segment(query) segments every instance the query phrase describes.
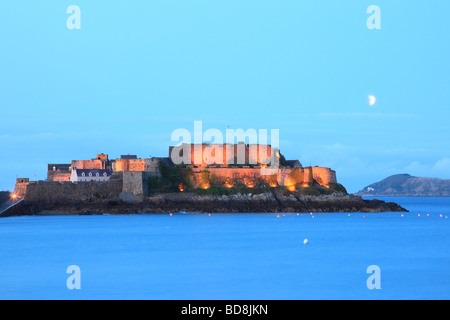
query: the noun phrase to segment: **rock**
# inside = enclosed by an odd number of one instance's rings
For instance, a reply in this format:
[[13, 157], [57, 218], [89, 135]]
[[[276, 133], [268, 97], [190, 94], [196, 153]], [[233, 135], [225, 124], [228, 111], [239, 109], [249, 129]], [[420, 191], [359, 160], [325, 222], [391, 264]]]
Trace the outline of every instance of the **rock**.
[[132, 193], [122, 192], [119, 195], [119, 199], [125, 203], [129, 203], [131, 204], [136, 202], [136, 200], [133, 194]]
[[317, 196], [306, 196], [298, 195], [294, 200], [291, 196], [281, 197], [270, 192], [259, 194], [246, 195], [238, 194], [225, 196], [200, 196], [192, 194], [167, 194], [163, 193], [145, 198], [143, 202], [137, 202], [136, 196], [131, 193], [120, 192], [117, 200], [104, 200], [100, 199], [84, 202], [77, 199], [72, 202], [38, 202], [26, 201], [21, 214], [37, 214], [43, 211], [55, 211], [66, 212], [70, 214], [83, 214], [87, 212], [99, 214], [103, 213], [122, 214], [142, 212], [152, 213], [162, 213], [183, 211], [188, 212], [203, 212], [214, 213], [219, 212], [223, 213], [230, 212], [242, 213], [259, 212], [296, 212], [383, 212], [389, 211], [396, 212], [403, 212], [408, 211], [395, 203], [388, 203], [378, 200], [366, 200], [356, 196], [323, 197]]

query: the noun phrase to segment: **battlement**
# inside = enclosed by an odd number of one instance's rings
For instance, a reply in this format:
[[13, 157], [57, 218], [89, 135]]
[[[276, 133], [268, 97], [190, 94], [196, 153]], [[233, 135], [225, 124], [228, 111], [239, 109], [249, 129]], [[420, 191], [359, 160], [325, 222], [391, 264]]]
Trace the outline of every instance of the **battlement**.
[[219, 167], [197, 168], [192, 169], [194, 188], [207, 188], [209, 183], [205, 181], [205, 174], [211, 179], [219, 179], [224, 186], [231, 187], [238, 180], [249, 188], [254, 187], [261, 181], [271, 186], [284, 186], [292, 189], [297, 186], [304, 187], [310, 186], [315, 182], [325, 187], [329, 187], [330, 184], [337, 183], [336, 174], [331, 168], [319, 167], [291, 168], [281, 168], [272, 175], [262, 175], [261, 167], [228, 168]]
[[[279, 150], [274, 148], [270, 145], [248, 144], [241, 143], [237, 144], [186, 144], [184, 143], [179, 146], [169, 146], [169, 156], [172, 160], [176, 158], [182, 159], [182, 164], [200, 166], [207, 167], [205, 166], [215, 165], [226, 167], [230, 165], [258, 165], [270, 163], [274, 156], [279, 156]], [[184, 153], [188, 151], [188, 155]]]
[[133, 158], [122, 158], [120, 159], [116, 159], [112, 167], [113, 171], [118, 172], [125, 172], [130, 171], [135, 172], [139, 171], [146, 172], [159, 172], [159, 165], [161, 162], [170, 163], [170, 160], [167, 158], [158, 158], [156, 157], [143, 159]]
[[26, 194], [27, 188], [30, 183], [29, 178], [17, 178], [16, 180], [15, 189], [13, 194], [14, 194], [16, 198], [20, 199], [24, 198], [25, 194]]
[[111, 169], [111, 162], [109, 159], [107, 154], [97, 154], [97, 157], [89, 160], [72, 160], [71, 165], [71, 169], [101, 169], [99, 170]]

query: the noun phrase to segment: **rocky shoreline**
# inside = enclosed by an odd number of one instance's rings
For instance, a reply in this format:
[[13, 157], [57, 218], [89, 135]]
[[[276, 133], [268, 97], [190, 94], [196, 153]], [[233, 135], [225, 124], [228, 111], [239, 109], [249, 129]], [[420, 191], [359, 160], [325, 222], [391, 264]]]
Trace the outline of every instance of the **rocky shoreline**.
[[292, 194], [287, 195], [273, 192], [255, 194], [213, 195], [205, 195], [201, 196], [190, 193], [174, 193], [154, 194], [140, 202], [128, 203], [118, 200], [76, 201], [70, 203], [48, 202], [25, 202], [19, 215], [69, 214], [74, 215], [97, 214], [128, 214], [182, 212], [213, 213], [266, 213], [283, 212], [287, 213], [296, 212], [302, 213], [317, 212], [407, 212], [407, 210], [395, 203], [378, 200], [365, 200], [358, 196], [351, 195], [337, 194], [314, 196]]

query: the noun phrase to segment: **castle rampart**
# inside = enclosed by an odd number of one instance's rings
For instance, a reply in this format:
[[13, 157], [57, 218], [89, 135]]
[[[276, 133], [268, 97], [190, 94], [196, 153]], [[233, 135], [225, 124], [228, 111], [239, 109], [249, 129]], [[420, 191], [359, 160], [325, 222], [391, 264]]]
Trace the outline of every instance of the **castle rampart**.
[[105, 182], [97, 182], [93, 183], [89, 182], [80, 182], [76, 183], [66, 182], [54, 182], [42, 181], [30, 182], [27, 187], [24, 199], [29, 203], [35, 202], [52, 203], [56, 202], [63, 203], [76, 203], [80, 201], [118, 200], [120, 192], [122, 192], [122, 180], [112, 180]]
[[116, 172], [124, 172], [129, 171], [136, 172], [140, 171], [145, 172], [158, 172], [159, 165], [161, 161], [165, 161], [169, 159], [165, 158], [162, 158], [152, 157], [154, 158], [136, 159], [116, 159], [112, 169]]
[[[271, 162], [271, 159], [273, 155], [277, 154], [278, 150], [273, 148], [269, 145], [246, 144], [242, 143], [234, 144], [204, 144], [185, 144], [175, 147], [169, 147], [169, 157], [173, 159], [177, 157], [184, 159], [183, 164], [201, 166], [205, 167], [211, 165], [227, 166], [231, 164], [250, 165], [266, 164]], [[191, 154], [186, 157], [183, 153], [187, 149]]]
[[14, 195], [18, 198], [23, 198], [25, 195], [27, 191], [27, 188], [29, 184], [30, 183], [29, 178], [18, 178], [17, 177], [15, 186]]
[[93, 159], [89, 160], [72, 160], [71, 164], [71, 168], [84, 169], [110, 169], [111, 165], [107, 154], [97, 154], [97, 157]]
[[289, 187], [299, 185], [305, 187], [311, 185], [312, 181], [310, 181], [311, 176], [318, 183], [326, 187], [327, 187], [332, 183], [337, 183], [335, 171], [331, 170], [330, 168], [320, 167], [292, 168], [282, 168], [277, 171], [276, 175], [262, 175], [261, 172], [262, 168], [258, 166], [253, 168], [243, 166], [243, 168], [235, 167], [230, 167], [226, 168], [222, 167], [193, 168], [192, 173], [195, 178], [193, 178], [194, 187], [206, 187], [205, 179], [201, 177], [206, 173], [205, 172], [209, 174], [209, 179], [219, 179], [226, 185], [232, 185], [232, 180], [239, 179], [247, 186], [252, 187], [256, 185], [259, 180], [263, 181], [268, 184], [273, 186], [277, 185]]

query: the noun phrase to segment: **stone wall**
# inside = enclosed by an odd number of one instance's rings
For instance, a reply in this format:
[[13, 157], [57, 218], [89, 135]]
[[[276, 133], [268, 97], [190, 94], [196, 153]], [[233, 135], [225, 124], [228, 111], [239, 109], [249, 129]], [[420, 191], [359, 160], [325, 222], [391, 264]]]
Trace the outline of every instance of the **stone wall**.
[[123, 175], [123, 185], [122, 192], [129, 193], [130, 193], [136, 196], [143, 196], [147, 194], [147, 183], [144, 182], [145, 178], [144, 176], [144, 172], [140, 171], [136, 172], [124, 172]]
[[129, 171], [145, 171], [148, 166], [148, 160], [150, 159], [116, 159], [115, 164], [115, 171], [119, 172], [122, 171], [124, 172]]
[[115, 159], [114, 171], [119, 172], [124, 172], [129, 171], [136, 172], [140, 171], [151, 172], [158, 172], [159, 163], [166, 158], [148, 158], [144, 159]]
[[75, 203], [81, 201], [117, 200], [119, 199], [119, 195], [122, 190], [122, 180], [110, 180], [112, 181], [100, 182], [80, 182], [76, 183], [66, 182], [56, 182], [44, 181], [30, 182], [26, 188], [25, 199], [27, 203], [37, 202], [52, 203]]
[[72, 170], [73, 168], [82, 169], [106, 169], [105, 161], [98, 159], [94, 159], [90, 160], [73, 160], [71, 163]]
[[[280, 168], [276, 174], [276, 181], [278, 185], [285, 186], [289, 186], [299, 184], [304, 184], [305, 187], [309, 184], [310, 172], [312, 169], [312, 175], [314, 180], [323, 186], [327, 186], [331, 183], [337, 183], [335, 171], [331, 170], [330, 168], [318, 167], [308, 167], [304, 168], [299, 168], [295, 169], [289, 168]], [[251, 180], [261, 179], [269, 183], [273, 180], [271, 175], [261, 175], [262, 167], [246, 168], [245, 166], [242, 168], [231, 167], [225, 168], [220, 167], [196, 168], [193, 169], [193, 175], [195, 176], [194, 183], [194, 187], [202, 187], [202, 170], [208, 170], [210, 177], [214, 175], [217, 178], [227, 181], [239, 178], [243, 180], [244, 184], [251, 186], [255, 182]], [[295, 175], [290, 173], [294, 170], [297, 170], [299, 174], [297, 174], [301, 179], [297, 181], [294, 179]]]
[[54, 181], [61, 182], [66, 181], [66, 182], [70, 181], [71, 176], [71, 172], [56, 172], [56, 173], [52, 175], [52, 180], [50, 181]]
[[[313, 178], [320, 184], [325, 186], [330, 184], [331, 183], [337, 183], [336, 173], [335, 171], [330, 169], [331, 168], [319, 167], [308, 167], [312, 168]], [[304, 168], [307, 169], [309, 169], [308, 168]]]
[[111, 169], [111, 161], [109, 161], [108, 156], [107, 154], [97, 154], [97, 157], [89, 160], [72, 160], [71, 163], [71, 169], [75, 168], [80, 169]]
[[[50, 181], [54, 181], [54, 176], [60, 174], [67, 174], [67, 172], [70, 176], [71, 170], [71, 164], [48, 164], [47, 176], [47, 180]], [[62, 181], [60, 180], [62, 179], [58, 180], [56, 181]]]
[[[270, 162], [271, 157], [279, 150], [274, 149], [269, 145], [243, 144], [183, 144], [177, 147], [169, 146], [169, 156], [172, 157], [172, 152], [175, 152], [175, 156], [179, 155], [181, 157], [186, 159], [188, 165], [208, 166], [214, 164], [223, 166], [227, 166], [229, 164], [251, 164], [255, 165]], [[184, 155], [183, 151], [190, 150], [190, 156], [183, 157]]]
[[119, 198], [125, 202], [139, 202], [143, 201], [148, 194], [148, 181], [149, 177], [154, 176], [160, 176], [159, 172], [144, 172], [141, 171], [137, 172], [123, 172], [123, 185], [122, 192]]
[[17, 178], [16, 181], [15, 187], [14, 194], [19, 199], [24, 197], [26, 193], [28, 184], [29, 184], [29, 179], [27, 178]]
[[[290, 186], [298, 184], [305, 186], [307, 186], [311, 183], [310, 179], [311, 175], [315, 181], [321, 185], [328, 187], [332, 183], [337, 183], [335, 170], [334, 171], [329, 168], [321, 167], [304, 167], [306, 168], [290, 169], [281, 169], [277, 176], [278, 178], [278, 184], [286, 186]], [[297, 174], [301, 179], [295, 179]], [[296, 174], [292, 172], [295, 170], [298, 170]]]

